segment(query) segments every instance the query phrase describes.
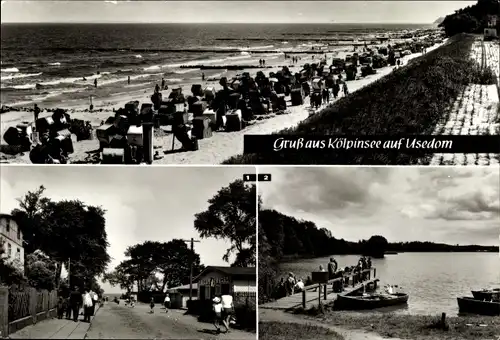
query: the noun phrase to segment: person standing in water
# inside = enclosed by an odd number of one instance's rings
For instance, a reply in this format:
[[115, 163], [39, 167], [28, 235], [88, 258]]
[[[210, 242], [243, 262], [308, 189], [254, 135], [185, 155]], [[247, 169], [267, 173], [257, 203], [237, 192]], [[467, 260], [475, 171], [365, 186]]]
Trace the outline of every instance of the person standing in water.
[[164, 90], [165, 88], [165, 80], [166, 79], [162, 78], [161, 83], [161, 90]]
[[131, 80], [129, 75], [128, 77], [128, 81], [127, 79], [128, 85], [130, 85]]
[[98, 78], [94, 79], [94, 85], [96, 89], [97, 87], [97, 82], [98, 84], [97, 79]]
[[205, 75], [203, 71], [202, 74], [202, 81], [205, 81]]

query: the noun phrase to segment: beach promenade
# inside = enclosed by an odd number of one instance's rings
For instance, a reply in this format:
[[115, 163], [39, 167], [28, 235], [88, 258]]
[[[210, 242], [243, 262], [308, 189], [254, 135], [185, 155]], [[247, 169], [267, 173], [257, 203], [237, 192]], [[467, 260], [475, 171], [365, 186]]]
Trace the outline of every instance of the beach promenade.
[[148, 305], [139, 303], [133, 308], [109, 302], [101, 307], [89, 324], [79, 321], [75, 323], [71, 320], [50, 319], [25, 328], [9, 336], [13, 339], [107, 339], [113, 338], [118, 339], [152, 339], [156, 338], [167, 339], [222, 339], [255, 340], [255, 334], [232, 329], [230, 333], [216, 335], [213, 324], [198, 322], [195, 316], [185, 315], [185, 310], [171, 310], [167, 313], [162, 309], [157, 307], [154, 314], [150, 314]]

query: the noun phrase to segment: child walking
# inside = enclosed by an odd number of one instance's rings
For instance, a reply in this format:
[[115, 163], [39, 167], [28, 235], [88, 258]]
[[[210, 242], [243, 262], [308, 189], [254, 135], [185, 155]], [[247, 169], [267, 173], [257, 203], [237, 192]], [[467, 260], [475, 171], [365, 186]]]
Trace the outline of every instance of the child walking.
[[222, 306], [221, 299], [217, 297], [216, 296], [213, 300], [214, 323], [214, 325], [218, 334], [219, 333], [221, 332], [220, 327], [222, 320]]
[[155, 305], [154, 299], [152, 296], [150, 303], [150, 313], [154, 313], [154, 309]]

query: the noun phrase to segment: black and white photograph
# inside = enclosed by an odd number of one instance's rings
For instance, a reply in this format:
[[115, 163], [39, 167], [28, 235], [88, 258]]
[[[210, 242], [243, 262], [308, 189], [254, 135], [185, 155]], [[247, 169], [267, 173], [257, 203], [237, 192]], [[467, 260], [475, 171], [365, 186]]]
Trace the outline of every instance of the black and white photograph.
[[2, 163], [47, 164], [295, 164], [499, 165], [500, 155], [495, 153], [434, 153], [426, 149], [416, 154], [344, 154], [333, 151], [322, 153], [244, 153], [244, 136], [280, 134], [290, 135], [441, 136], [499, 136], [499, 0], [459, 1], [264, 1], [37, 1], [1, 0], [1, 127], [0, 154]]
[[243, 181], [244, 175], [255, 174], [255, 168], [215, 167], [169, 168], [165, 167], [1, 166], [0, 261], [0, 329], [2, 338], [25, 339], [256, 339], [257, 316], [256, 311], [256, 221], [257, 205], [256, 184]]
[[500, 333], [500, 170], [487, 167], [368, 167], [294, 168], [259, 167], [259, 172], [272, 174], [272, 182], [258, 183], [259, 201], [258, 259], [259, 273], [259, 339], [321, 339], [356, 340], [360, 339], [437, 340], [497, 340]]

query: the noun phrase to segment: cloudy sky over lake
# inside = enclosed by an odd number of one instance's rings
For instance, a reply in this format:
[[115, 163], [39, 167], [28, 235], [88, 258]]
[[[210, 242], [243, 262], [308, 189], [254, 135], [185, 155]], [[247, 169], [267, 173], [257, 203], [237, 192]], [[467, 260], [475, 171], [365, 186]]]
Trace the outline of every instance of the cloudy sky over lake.
[[[46, 187], [46, 196], [54, 200], [80, 200], [86, 204], [102, 206], [106, 211], [106, 229], [110, 246], [107, 251], [113, 259], [109, 268], [113, 268], [125, 259], [124, 252], [128, 247], [148, 240], [166, 242], [175, 239], [199, 239], [199, 234], [194, 228], [194, 215], [205, 210], [208, 206], [208, 199], [212, 198], [221, 188], [227, 186], [236, 179], [242, 179], [244, 173], [255, 173], [255, 167], [246, 168], [182, 167], [173, 168], [159, 167], [107, 167], [103, 166], [61, 167], [15, 166], [1, 168], [1, 180], [0, 213], [9, 213], [19, 205], [16, 200], [29, 191], [36, 190], [41, 184]], [[230, 246], [228, 241], [209, 238], [195, 244], [195, 251], [200, 255], [202, 264], [226, 266], [230, 264], [223, 261], [222, 257]], [[102, 287], [109, 293], [120, 290], [106, 284]]]
[[500, 170], [496, 168], [430, 168], [403, 167], [399, 168], [265, 168], [258, 171], [272, 174], [272, 183], [259, 183], [259, 191], [262, 196], [265, 208], [271, 208], [288, 215], [315, 222], [318, 227], [324, 227], [332, 231], [334, 237], [355, 241], [377, 234], [384, 235], [390, 242], [405, 241], [429, 241], [453, 244], [467, 244], [498, 245], [500, 232]]
[[126, 1], [52, 1], [34, 0], [30, 1], [10, 0], [2, 0], [1, 22], [94, 22], [181, 23], [344, 23], [432, 23], [438, 18], [452, 13], [458, 9], [474, 4], [475, 1], [309, 1]]

